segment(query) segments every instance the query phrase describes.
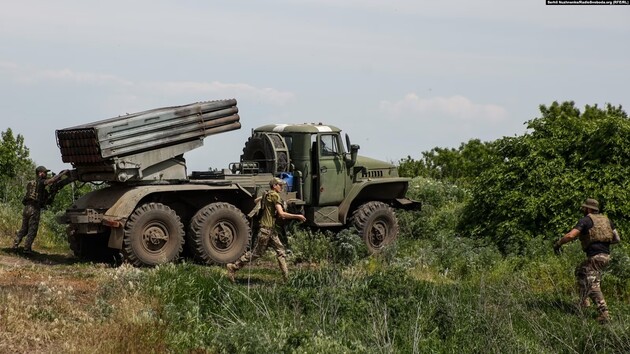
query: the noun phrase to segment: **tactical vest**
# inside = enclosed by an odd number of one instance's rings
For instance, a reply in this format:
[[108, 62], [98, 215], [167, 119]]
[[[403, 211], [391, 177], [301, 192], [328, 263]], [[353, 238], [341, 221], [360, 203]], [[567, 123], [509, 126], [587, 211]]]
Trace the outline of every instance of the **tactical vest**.
[[611, 242], [613, 239], [613, 231], [610, 225], [610, 221], [605, 215], [599, 214], [589, 214], [586, 216], [590, 217], [593, 222], [593, 227], [589, 229], [588, 234], [580, 234], [580, 239], [583, 250], [586, 250], [592, 243], [597, 242]]
[[38, 193], [37, 182], [38, 181], [34, 180], [28, 182], [26, 188], [26, 193], [23, 199], [23, 204], [27, 204], [30, 202], [36, 202], [38, 199]]
[[23, 205], [31, 204], [40, 207], [44, 207], [47, 197], [47, 192], [45, 188], [45, 184], [39, 179], [27, 182], [26, 193], [22, 201]]

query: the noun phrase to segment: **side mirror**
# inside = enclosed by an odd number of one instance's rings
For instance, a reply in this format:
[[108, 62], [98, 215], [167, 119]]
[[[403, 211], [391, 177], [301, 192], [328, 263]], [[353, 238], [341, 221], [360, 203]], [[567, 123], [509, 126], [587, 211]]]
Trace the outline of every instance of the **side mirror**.
[[354, 145], [350, 143], [350, 139], [348, 135], [346, 133], [345, 137], [347, 148], [349, 152], [349, 157], [347, 152], [344, 156], [344, 159], [346, 163], [348, 168], [349, 168], [355, 165], [356, 163], [357, 156], [360, 146], [355, 144]]

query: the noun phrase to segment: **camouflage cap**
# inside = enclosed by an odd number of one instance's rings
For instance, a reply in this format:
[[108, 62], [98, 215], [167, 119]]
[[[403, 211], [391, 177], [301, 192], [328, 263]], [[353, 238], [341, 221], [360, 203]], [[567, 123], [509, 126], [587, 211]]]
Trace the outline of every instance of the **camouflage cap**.
[[38, 166], [35, 171], [37, 172], [35, 173], [46, 172], [50, 171], [50, 170], [43, 166]]
[[275, 177], [269, 182], [269, 186], [272, 187], [275, 185], [280, 184], [285, 184], [285, 181], [279, 178]]
[[589, 198], [581, 205], [583, 208], [587, 208], [595, 211], [599, 211], [599, 204], [597, 200], [595, 199]]

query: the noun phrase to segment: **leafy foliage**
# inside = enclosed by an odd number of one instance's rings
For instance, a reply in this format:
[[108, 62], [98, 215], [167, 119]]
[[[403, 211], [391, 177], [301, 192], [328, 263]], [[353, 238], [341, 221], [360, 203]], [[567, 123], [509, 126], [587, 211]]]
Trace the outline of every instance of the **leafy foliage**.
[[472, 139], [466, 143], [462, 143], [459, 148], [444, 148], [436, 147], [427, 152], [423, 152], [421, 160], [415, 160], [409, 156], [405, 159], [401, 160], [399, 166], [399, 172], [401, 176], [413, 177], [420, 176], [463, 185], [467, 185], [484, 170], [497, 163], [496, 156], [493, 143], [486, 142], [482, 142], [478, 139]]
[[0, 143], [0, 201], [7, 203], [18, 204], [22, 197], [24, 187], [29, 180], [34, 178], [35, 165], [29, 156], [29, 150], [24, 143], [24, 137], [19, 134], [15, 136], [10, 128], [0, 134], [1, 138]]
[[553, 239], [569, 230], [577, 220], [580, 205], [588, 196], [600, 200], [600, 208], [614, 220], [620, 229], [630, 231], [628, 222], [623, 219], [630, 213], [630, 193], [625, 182], [630, 173], [630, 120], [622, 108], [609, 105], [604, 109], [587, 105], [582, 113], [572, 102], [554, 103], [549, 106], [540, 106], [541, 116], [528, 122], [529, 133], [516, 137], [508, 137], [495, 141], [493, 145], [500, 162], [483, 169], [472, 185], [472, 196], [465, 208], [459, 231], [476, 238], [484, 238], [494, 241], [506, 252], [523, 252], [529, 242], [536, 238]]

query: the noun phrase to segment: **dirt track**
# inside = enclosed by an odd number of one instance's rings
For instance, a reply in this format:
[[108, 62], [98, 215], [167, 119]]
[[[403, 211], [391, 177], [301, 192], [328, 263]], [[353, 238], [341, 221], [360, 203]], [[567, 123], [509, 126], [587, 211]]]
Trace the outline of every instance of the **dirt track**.
[[0, 291], [10, 293], [16, 293], [29, 292], [28, 288], [36, 287], [43, 282], [50, 282], [62, 287], [70, 287], [82, 297], [88, 296], [97, 288], [94, 272], [107, 267], [100, 265], [96, 265], [79, 270], [69, 266], [77, 262], [74, 258], [66, 255], [34, 252], [31, 256], [5, 248], [0, 250]]

